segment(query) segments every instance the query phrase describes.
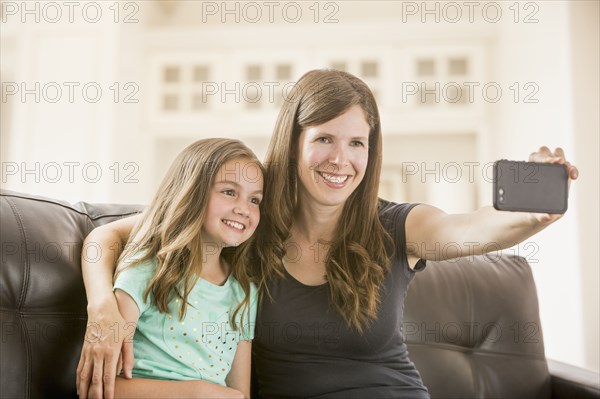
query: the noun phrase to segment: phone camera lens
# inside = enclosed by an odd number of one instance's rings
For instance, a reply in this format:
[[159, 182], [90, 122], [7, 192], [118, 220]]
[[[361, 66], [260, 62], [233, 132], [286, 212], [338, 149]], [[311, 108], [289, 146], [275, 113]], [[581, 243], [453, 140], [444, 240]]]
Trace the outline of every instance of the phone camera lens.
[[499, 201], [500, 203], [504, 203], [504, 197], [503, 196], [499, 196]]
[[499, 195], [502, 196], [504, 195], [504, 189], [502, 188], [501, 187], [498, 191]]

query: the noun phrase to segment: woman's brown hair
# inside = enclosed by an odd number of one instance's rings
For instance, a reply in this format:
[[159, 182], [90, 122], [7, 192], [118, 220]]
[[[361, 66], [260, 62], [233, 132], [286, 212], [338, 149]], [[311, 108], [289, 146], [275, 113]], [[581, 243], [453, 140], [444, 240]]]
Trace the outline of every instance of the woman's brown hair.
[[290, 237], [290, 231], [297, 203], [298, 183], [296, 158], [300, 133], [307, 128], [325, 123], [343, 114], [353, 106], [357, 105], [361, 107], [370, 128], [368, 162], [363, 180], [346, 201], [332, 242], [328, 243], [329, 251], [326, 260], [326, 277], [329, 284], [332, 303], [350, 325], [362, 332], [377, 316], [378, 305], [380, 301], [380, 290], [385, 274], [390, 268], [390, 262], [386, 254], [386, 242], [389, 238], [378, 217], [378, 191], [381, 168], [381, 131], [379, 114], [373, 94], [365, 83], [351, 74], [333, 70], [314, 70], [303, 75], [290, 92], [280, 112], [266, 157], [265, 196], [263, 203], [263, 220], [257, 234], [256, 247], [259, 260], [256, 272], [257, 282], [263, 298], [270, 295], [268, 288], [269, 279], [275, 276], [283, 276], [284, 267], [285, 243]]
[[[144, 292], [144, 300], [148, 301], [150, 294], [152, 303], [162, 312], [167, 312], [169, 302], [176, 296], [182, 298], [179, 314], [180, 319], [184, 319], [188, 295], [198, 280], [203, 258], [203, 244], [201, 234], [210, 195], [216, 174], [226, 162], [237, 159], [248, 159], [255, 162], [258, 168], [264, 173], [263, 167], [253, 152], [239, 140], [214, 138], [196, 141], [184, 149], [173, 162], [148, 209], [144, 211], [142, 218], [131, 233], [129, 241], [120, 257], [115, 276], [124, 269], [148, 260], [157, 259], [158, 263], [154, 274]], [[245, 294], [245, 298], [231, 314], [231, 322], [236, 329], [235, 318], [238, 312], [247, 313], [250, 293], [250, 280], [248, 261], [249, 251], [253, 237], [236, 247], [223, 248], [220, 255], [230, 264], [233, 277], [239, 282]]]

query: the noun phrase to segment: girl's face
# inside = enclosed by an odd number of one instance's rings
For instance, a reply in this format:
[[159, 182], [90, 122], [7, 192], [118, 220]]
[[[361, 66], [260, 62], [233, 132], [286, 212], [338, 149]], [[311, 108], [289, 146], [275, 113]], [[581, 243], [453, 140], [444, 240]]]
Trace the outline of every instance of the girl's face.
[[342, 205], [362, 181], [367, 165], [368, 157], [369, 134], [370, 130], [364, 111], [357, 104], [338, 117], [323, 124], [304, 129], [299, 137], [298, 152], [298, 193], [300, 201], [313, 201], [319, 204], [328, 205]]
[[213, 243], [220, 248], [230, 246], [237, 246], [251, 237], [260, 221], [260, 214], [259, 205], [262, 200], [263, 176], [255, 161], [243, 158], [238, 158], [227, 162], [221, 167], [215, 176], [209, 199], [205, 220], [202, 227], [202, 238], [204, 243]]

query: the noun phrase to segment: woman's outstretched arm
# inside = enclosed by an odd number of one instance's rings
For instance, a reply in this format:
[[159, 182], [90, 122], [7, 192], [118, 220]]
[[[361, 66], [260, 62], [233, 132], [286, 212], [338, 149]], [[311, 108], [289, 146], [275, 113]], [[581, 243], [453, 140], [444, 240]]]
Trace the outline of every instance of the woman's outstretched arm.
[[[520, 212], [499, 211], [490, 206], [484, 207], [474, 212], [462, 214], [447, 214], [439, 209], [428, 205], [419, 205], [409, 212], [406, 222], [406, 236], [409, 264], [412, 268], [419, 258], [436, 261], [464, 256], [479, 255], [484, 253], [508, 248], [520, 243], [548, 226], [563, 216], [558, 214], [539, 214]], [[541, 147], [538, 151], [531, 154], [529, 160], [535, 162], [555, 163], [562, 164], [568, 169], [569, 183], [578, 177], [578, 170], [566, 160], [563, 150], [559, 147], [553, 153], [546, 147]]]
[[88, 323], [76, 377], [77, 392], [80, 398], [95, 397], [101, 397], [113, 398], [115, 378], [122, 365], [126, 376], [130, 377], [133, 364], [133, 352], [126, 349], [122, 352], [124, 334], [114, 333], [122, 330], [119, 326], [125, 326], [125, 321], [119, 311], [113, 291], [113, 276], [117, 260], [133, 228], [141, 216], [128, 217], [94, 229], [85, 239], [82, 254], [82, 271], [88, 303], [87, 307]]

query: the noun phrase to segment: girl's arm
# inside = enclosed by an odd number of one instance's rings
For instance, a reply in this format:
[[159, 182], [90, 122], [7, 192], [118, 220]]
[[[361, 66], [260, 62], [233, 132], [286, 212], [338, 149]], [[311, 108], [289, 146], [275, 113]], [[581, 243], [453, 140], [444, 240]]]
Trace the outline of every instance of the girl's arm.
[[136, 378], [128, 379], [116, 377], [116, 397], [123, 398], [180, 398], [243, 399], [244, 395], [240, 392], [234, 389], [226, 387], [206, 381], [199, 380], [179, 381]]
[[121, 326], [125, 321], [121, 315], [113, 291], [113, 276], [117, 259], [127, 241], [132, 229], [141, 216], [128, 217], [94, 229], [85, 239], [82, 254], [82, 271], [88, 303], [87, 309], [88, 315], [88, 323], [76, 377], [77, 392], [80, 398], [95, 397], [103, 397], [112, 398], [116, 374], [121, 368], [119, 360], [122, 351], [122, 360], [125, 375], [130, 377], [133, 364], [133, 354], [123, 347], [123, 336], [119, 335], [116, 339], [111, 332], [115, 325]]
[[[508, 248], [523, 241], [562, 217], [562, 215], [499, 211], [490, 206], [484, 207], [474, 212], [463, 214], [447, 214], [439, 209], [428, 205], [418, 205], [408, 214], [405, 226], [409, 264], [412, 268], [419, 258], [436, 261], [464, 256], [478, 255], [488, 252]], [[571, 179], [576, 179], [578, 175], [578, 169], [565, 160], [563, 149], [557, 148], [553, 154], [547, 147], [541, 147], [538, 151], [530, 155], [530, 161], [563, 164], [568, 168], [569, 184]]]
[[252, 342], [245, 340], [239, 342], [231, 369], [226, 379], [227, 386], [235, 389], [243, 393], [243, 397], [247, 399], [250, 398], [251, 362], [251, 354]]
[[[122, 353], [126, 353], [131, 354], [131, 359], [133, 359], [133, 339], [140, 313], [140, 311], [136, 303], [132, 297], [124, 291], [120, 289], [116, 289], [114, 295], [118, 305], [118, 309], [126, 324], [122, 327], [115, 330], [120, 332], [126, 331], [130, 334], [124, 334], [122, 348]], [[119, 365], [117, 371], [118, 376], [122, 362], [122, 354], [119, 359]], [[131, 374], [129, 374], [127, 378], [131, 378]], [[130, 369], [128, 373], [132, 373]], [[118, 391], [114, 394], [118, 395]]]

